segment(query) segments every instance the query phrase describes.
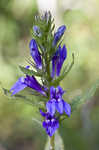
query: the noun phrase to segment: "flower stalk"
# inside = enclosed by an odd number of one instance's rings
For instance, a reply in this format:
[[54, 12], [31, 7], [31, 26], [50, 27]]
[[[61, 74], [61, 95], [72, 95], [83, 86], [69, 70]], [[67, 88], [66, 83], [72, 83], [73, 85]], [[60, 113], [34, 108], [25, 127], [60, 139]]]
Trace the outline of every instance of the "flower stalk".
[[55, 150], [55, 136], [54, 134], [51, 138], [50, 136], [50, 150]]

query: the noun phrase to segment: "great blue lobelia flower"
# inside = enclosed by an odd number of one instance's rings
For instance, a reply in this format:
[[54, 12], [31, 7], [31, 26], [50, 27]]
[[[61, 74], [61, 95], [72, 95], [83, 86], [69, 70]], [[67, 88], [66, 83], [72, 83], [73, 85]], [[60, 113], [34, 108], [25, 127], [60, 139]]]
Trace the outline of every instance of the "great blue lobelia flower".
[[55, 75], [58, 76], [60, 75], [60, 73], [62, 66], [64, 62], [67, 57], [67, 50], [65, 44], [61, 49], [61, 46], [58, 47], [58, 49], [54, 55], [52, 59], [52, 70], [51, 75], [53, 79]]
[[66, 29], [66, 27], [67, 26], [63, 25], [59, 27], [57, 31], [54, 35], [54, 40], [52, 45], [55, 46], [56, 46], [57, 42], [60, 40], [64, 33]]
[[42, 110], [40, 110], [40, 114], [44, 117], [45, 117], [45, 118], [42, 124], [43, 126], [46, 130], [46, 132], [49, 136], [53, 136], [53, 135], [55, 132], [59, 127], [59, 121], [57, 120], [58, 119], [53, 116], [51, 116], [51, 114], [47, 112], [45, 113], [46, 112], [42, 112]]
[[46, 104], [46, 108], [48, 113], [50, 113], [53, 117], [54, 115], [56, 111], [56, 110], [61, 114], [63, 114], [64, 110], [66, 114], [66, 115], [70, 116], [71, 114], [71, 108], [70, 104], [69, 104], [62, 99], [62, 97], [64, 93], [63, 89], [59, 86], [56, 88], [52, 86], [51, 88], [50, 86], [50, 99]]
[[29, 47], [30, 49], [30, 53], [32, 57], [35, 62], [36, 66], [38, 69], [42, 69], [42, 62], [39, 50], [38, 51], [38, 47], [36, 42], [33, 38], [30, 42]]
[[24, 88], [29, 87], [35, 90], [45, 96], [46, 96], [46, 94], [43, 89], [44, 89], [43, 86], [40, 85], [34, 76], [30, 76], [26, 75], [25, 79], [24, 77], [20, 77], [16, 83], [14, 84], [10, 90], [11, 93], [12, 91], [12, 95], [14, 95], [23, 90]]

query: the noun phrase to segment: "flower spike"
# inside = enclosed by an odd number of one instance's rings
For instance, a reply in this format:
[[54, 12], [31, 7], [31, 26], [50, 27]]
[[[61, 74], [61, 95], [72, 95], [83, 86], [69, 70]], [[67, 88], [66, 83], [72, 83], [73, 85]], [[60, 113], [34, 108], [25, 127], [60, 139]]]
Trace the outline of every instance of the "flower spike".
[[[46, 12], [42, 15], [40, 15], [35, 17], [33, 22], [32, 35], [33, 36], [29, 44], [30, 54], [33, 60], [27, 60], [27, 62], [31, 65], [31, 69], [29, 65], [25, 67], [19, 66], [20, 70], [24, 73], [25, 77], [20, 77], [16, 83], [14, 84], [10, 90], [13, 96], [26, 88], [31, 88], [30, 93], [32, 95], [39, 96], [39, 98], [35, 106], [37, 106], [40, 111], [40, 113], [43, 118], [42, 125], [46, 132], [48, 136], [52, 137], [56, 131], [59, 127], [59, 124], [63, 116], [62, 115], [66, 114], [66, 116], [70, 117], [71, 113], [71, 107], [63, 98], [63, 94], [66, 92], [61, 88], [63, 87], [59, 86], [60, 82], [64, 77], [70, 70], [74, 62], [74, 54], [73, 57], [73, 61], [70, 66], [69, 69], [65, 70], [62, 74], [61, 71], [63, 64], [67, 57], [67, 49], [65, 45], [61, 45], [62, 43], [61, 39], [64, 34], [66, 27], [65, 25], [60, 26], [57, 30], [58, 31], [54, 32], [55, 27], [54, 20], [52, 17], [50, 12]], [[40, 84], [37, 80], [36, 78], [37, 76], [40, 80], [42, 84]], [[17, 97], [18, 95], [14, 96]], [[42, 103], [40, 101], [41, 99]]]

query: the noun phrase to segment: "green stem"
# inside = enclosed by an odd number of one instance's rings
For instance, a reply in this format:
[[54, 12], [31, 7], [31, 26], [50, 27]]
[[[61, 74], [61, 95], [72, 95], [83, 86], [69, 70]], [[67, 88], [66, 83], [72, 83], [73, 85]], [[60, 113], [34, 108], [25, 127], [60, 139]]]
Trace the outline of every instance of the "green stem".
[[50, 139], [50, 150], [55, 150], [55, 135], [53, 135]]

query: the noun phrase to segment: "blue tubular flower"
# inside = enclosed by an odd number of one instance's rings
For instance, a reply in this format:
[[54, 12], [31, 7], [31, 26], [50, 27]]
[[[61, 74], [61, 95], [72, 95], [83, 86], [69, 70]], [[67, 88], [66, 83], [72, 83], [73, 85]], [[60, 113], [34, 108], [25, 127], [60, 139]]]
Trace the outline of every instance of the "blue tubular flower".
[[54, 46], [56, 46], [57, 42], [60, 40], [66, 29], [66, 27], [67, 26], [63, 25], [59, 27], [57, 31], [54, 35], [53, 47]]
[[53, 79], [55, 75], [58, 76], [60, 75], [61, 69], [64, 62], [67, 57], [67, 50], [65, 44], [62, 49], [60, 45], [59, 47], [52, 59], [52, 74], [51, 75]]
[[29, 46], [30, 50], [30, 53], [32, 57], [35, 62], [38, 69], [42, 69], [42, 62], [39, 50], [38, 51], [38, 47], [36, 42], [33, 38], [30, 42]]
[[34, 27], [33, 25], [33, 31], [35, 35], [36, 36], [41, 37], [41, 35], [42, 35], [39, 27], [35, 25]]
[[53, 115], [52, 117], [49, 113], [45, 113], [41, 111], [43, 110], [40, 110], [41, 115], [44, 117], [45, 117], [45, 119], [42, 124], [45, 129], [46, 129], [46, 133], [50, 136], [54, 136], [53, 135], [55, 132], [59, 127], [59, 122]]
[[20, 77], [16, 83], [14, 84], [10, 90], [11, 93], [12, 91], [12, 95], [14, 95], [19, 92], [23, 90], [23, 89], [27, 87], [27, 86], [24, 82], [24, 77]]
[[11, 93], [12, 91], [12, 95], [14, 95], [19, 92], [23, 90], [24, 88], [29, 87], [35, 90], [45, 96], [46, 96], [46, 94], [42, 89], [43, 87], [39, 84], [34, 76], [30, 76], [26, 75], [25, 79], [24, 77], [19, 78], [18, 80], [13, 86], [10, 90]]
[[65, 44], [61, 50], [61, 46], [59, 52], [59, 57], [56, 67], [56, 76], [59, 76], [60, 74], [61, 69], [64, 62], [67, 56], [67, 51], [65, 46]]
[[43, 88], [38, 82], [34, 76], [30, 76], [26, 75], [26, 78], [24, 80], [25, 84], [29, 87], [44, 95], [46, 95], [44, 91], [42, 90]]
[[69, 104], [62, 99], [62, 96], [64, 93], [63, 89], [59, 86], [56, 88], [54, 88], [53, 85], [50, 89], [50, 99], [46, 104], [47, 111], [53, 116], [54, 115], [56, 110], [61, 114], [65, 111], [66, 115], [70, 116], [71, 112], [71, 108], [70, 104]]

